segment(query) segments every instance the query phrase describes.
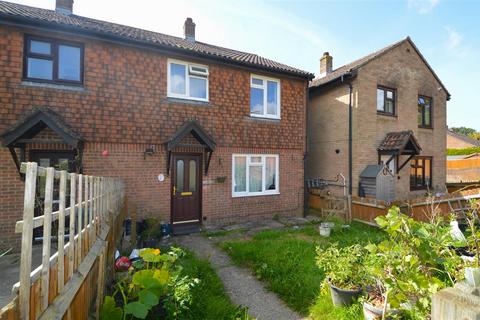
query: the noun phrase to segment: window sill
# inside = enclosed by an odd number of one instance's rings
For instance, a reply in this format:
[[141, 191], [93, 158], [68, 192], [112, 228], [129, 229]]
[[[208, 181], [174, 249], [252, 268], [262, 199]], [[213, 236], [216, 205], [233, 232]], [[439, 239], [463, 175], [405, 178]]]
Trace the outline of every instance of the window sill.
[[271, 193], [253, 194], [241, 194], [235, 195], [237, 194], [232, 194], [232, 198], [237, 198], [250, 197], [267, 196], [271, 196], [280, 195], [280, 192], [274, 192], [276, 193]]
[[393, 114], [382, 112], [377, 111], [377, 115], [382, 116], [393, 118], [397, 118], [399, 117], [395, 114]]
[[265, 117], [253, 116], [251, 115], [247, 117], [244, 117], [249, 120], [258, 121], [260, 121], [270, 123], [275, 123], [279, 124], [281, 119], [279, 118], [271, 118]]
[[73, 85], [63, 84], [49, 83], [43, 82], [27, 81], [25, 80], [21, 82], [21, 86], [40, 88], [47, 89], [64, 90], [69, 91], [82, 92], [86, 92], [85, 86], [81, 85]]
[[208, 107], [213, 105], [208, 101], [204, 101], [194, 100], [179, 98], [167, 97], [167, 102], [171, 104], [178, 104], [189, 105], [202, 106], [206, 106]]
[[422, 126], [418, 126], [419, 129], [432, 130], [433, 130], [433, 127]]

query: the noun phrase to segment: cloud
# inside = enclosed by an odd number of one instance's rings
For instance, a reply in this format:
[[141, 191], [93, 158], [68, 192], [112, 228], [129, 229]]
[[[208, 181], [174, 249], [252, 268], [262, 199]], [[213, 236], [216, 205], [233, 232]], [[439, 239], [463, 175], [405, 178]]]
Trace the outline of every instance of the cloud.
[[408, 0], [408, 8], [414, 9], [420, 14], [427, 14], [433, 10], [438, 4], [440, 0]]
[[464, 42], [464, 36], [451, 27], [449, 26], [445, 26], [444, 29], [446, 32], [447, 38], [445, 42], [445, 46], [449, 53], [458, 57], [463, 58], [468, 54], [469, 48]]

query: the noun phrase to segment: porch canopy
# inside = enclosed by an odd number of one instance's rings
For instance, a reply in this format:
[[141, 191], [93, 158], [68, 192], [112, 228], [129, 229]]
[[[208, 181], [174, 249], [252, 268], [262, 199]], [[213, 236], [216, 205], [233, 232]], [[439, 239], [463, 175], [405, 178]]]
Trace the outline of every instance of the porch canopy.
[[419, 144], [412, 131], [408, 130], [409, 131], [392, 132], [388, 133], [377, 149], [378, 151], [379, 162], [382, 155], [391, 155], [390, 159], [386, 162], [387, 166], [394, 158], [397, 158], [402, 155], [408, 156], [405, 162], [401, 165], [397, 167], [397, 172], [401, 170], [413, 157], [420, 154], [421, 148]]
[[[81, 170], [81, 163], [84, 139], [76, 132], [56, 113], [47, 107], [35, 107], [32, 111], [20, 121], [0, 135], [3, 146], [8, 148], [19, 171], [21, 162], [25, 161], [25, 150], [27, 144], [67, 144], [77, 151], [79, 159], [77, 165], [78, 170]], [[55, 132], [59, 138], [35, 138], [40, 132], [47, 128]], [[17, 155], [15, 148], [20, 148], [20, 160]]]
[[[205, 165], [205, 175], [207, 175], [210, 162], [213, 151], [215, 150], [216, 144], [214, 140], [202, 126], [195, 120], [191, 120], [184, 123], [171, 138], [170, 140], [166, 142], [167, 156], [167, 173], [169, 173], [170, 167], [171, 157], [172, 151], [176, 148], [196, 148], [201, 147], [203, 150]], [[185, 138], [191, 135], [199, 144], [186, 143], [182, 142]]]

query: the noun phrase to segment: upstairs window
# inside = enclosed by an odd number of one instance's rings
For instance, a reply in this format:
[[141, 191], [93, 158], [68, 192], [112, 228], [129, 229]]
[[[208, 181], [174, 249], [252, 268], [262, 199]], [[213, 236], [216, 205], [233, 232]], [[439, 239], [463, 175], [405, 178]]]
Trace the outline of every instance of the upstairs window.
[[431, 116], [432, 112], [432, 99], [428, 97], [423, 96], [419, 96], [418, 99], [418, 125], [419, 127], [428, 128], [432, 128], [432, 120]]
[[245, 196], [266, 195], [279, 194], [279, 183], [278, 179], [279, 175], [279, 159], [278, 155], [233, 155], [232, 178], [233, 183], [232, 188], [232, 193], [234, 197]]
[[431, 188], [432, 180], [432, 157], [414, 157], [410, 162], [410, 190], [419, 190]]
[[395, 90], [384, 87], [378, 86], [377, 89], [377, 112], [381, 114], [391, 115], [395, 115]]
[[168, 81], [167, 88], [169, 97], [193, 100], [202, 101], [208, 101], [208, 80], [209, 74], [207, 66], [192, 64], [175, 60], [169, 60], [168, 65]]
[[260, 76], [252, 75], [251, 78], [250, 101], [250, 113], [252, 117], [260, 117], [265, 118], [280, 119], [280, 84], [279, 80], [264, 77]]
[[25, 41], [24, 68], [24, 79], [28, 80], [54, 83], [71, 84], [83, 84], [83, 56], [84, 50], [82, 45], [56, 40], [26, 36]]

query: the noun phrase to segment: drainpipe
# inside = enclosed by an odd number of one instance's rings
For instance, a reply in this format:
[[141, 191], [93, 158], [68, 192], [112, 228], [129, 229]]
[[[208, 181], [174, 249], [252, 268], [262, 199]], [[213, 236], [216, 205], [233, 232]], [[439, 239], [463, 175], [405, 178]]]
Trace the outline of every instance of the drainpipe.
[[348, 187], [349, 195], [352, 196], [352, 179], [353, 163], [352, 156], [353, 152], [352, 147], [353, 149], [352, 142], [352, 128], [353, 124], [352, 97], [352, 86], [351, 82], [348, 83], [349, 91], [349, 155], [348, 153], [349, 159], [349, 185]]
[[309, 82], [307, 81], [306, 87], [306, 91], [305, 98], [306, 96], [305, 107], [305, 145], [304, 147], [305, 149], [303, 161], [304, 168], [303, 173], [304, 171], [304, 202], [303, 204], [304, 208], [303, 213], [303, 217], [306, 217], [308, 208], [308, 191], [306, 181], [307, 158], [308, 150], [308, 142], [307, 138], [308, 130], [308, 116], [309, 94]]

